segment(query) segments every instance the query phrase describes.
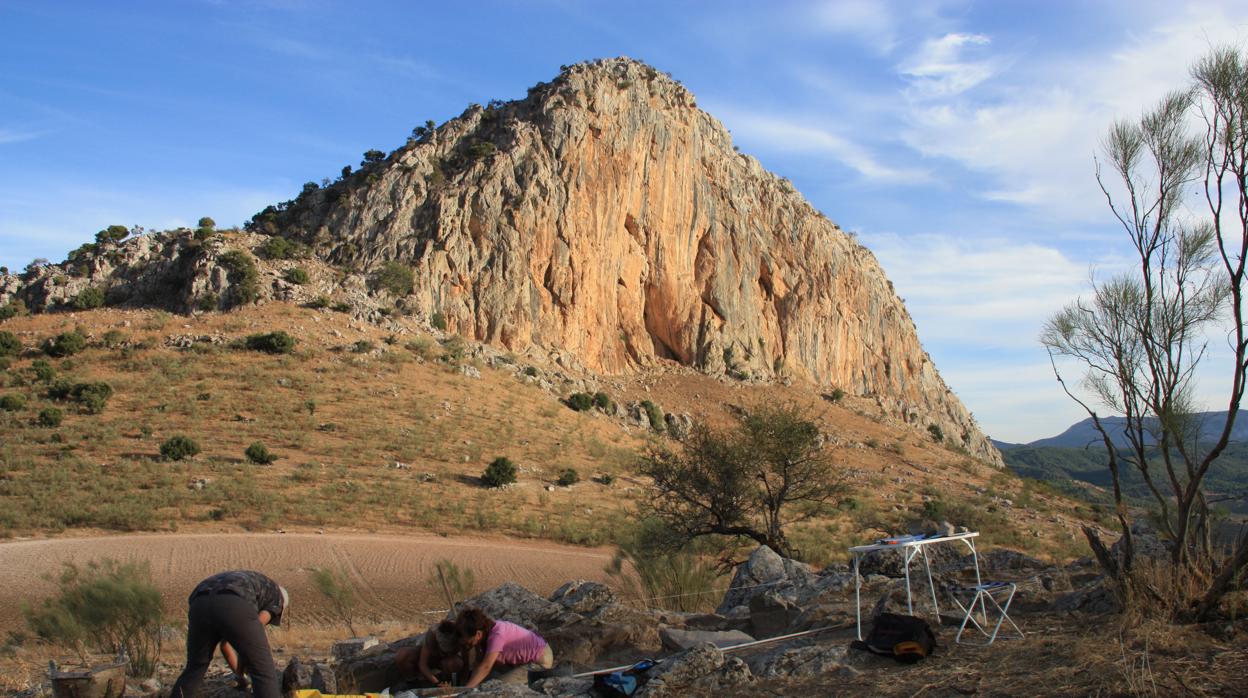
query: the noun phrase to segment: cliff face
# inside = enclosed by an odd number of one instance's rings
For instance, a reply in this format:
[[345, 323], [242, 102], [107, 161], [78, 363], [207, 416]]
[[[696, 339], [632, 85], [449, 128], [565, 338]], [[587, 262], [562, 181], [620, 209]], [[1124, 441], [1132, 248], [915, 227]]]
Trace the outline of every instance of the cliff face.
[[325, 189], [309, 186], [296, 202], [257, 215], [255, 229], [301, 239], [337, 263], [367, 270], [398, 259], [415, 271], [415, 293], [403, 303], [416, 312], [444, 317], [451, 331], [516, 350], [533, 344], [570, 351], [592, 370], [607, 373], [629, 372], [663, 358], [709, 370], [763, 376], [786, 374], [854, 394], [876, 395], [887, 407], [921, 426], [931, 423], [981, 457], [1000, 461], [963, 406], [944, 384], [918, 339], [913, 323], [873, 255], [809, 205], [787, 182], [765, 171], [754, 158], [735, 153], [729, 133], [682, 86], [647, 66], [623, 58], [572, 66], [521, 101], [473, 108], [439, 128], [423, 131], [406, 146]]
[[[0, 304], [18, 298], [37, 311], [65, 305], [87, 286], [105, 289], [108, 304], [153, 305], [184, 312], [225, 308], [255, 299], [292, 298], [272, 268], [244, 291], [238, 266], [227, 267], [229, 248], [255, 249], [263, 234], [300, 240], [312, 254], [346, 270], [331, 293], [352, 293], [353, 307], [393, 305], [464, 336], [517, 351], [533, 345], [570, 354], [591, 371], [609, 374], [637, 371], [664, 359], [737, 378], [788, 377], [875, 398], [884, 409], [922, 429], [935, 425], [954, 443], [1000, 465], [1000, 457], [941, 379], [919, 340], [913, 323], [873, 255], [808, 204], [791, 186], [735, 150], [724, 126], [698, 108], [685, 87], [645, 65], [624, 58], [573, 65], [517, 102], [475, 106], [440, 127], [422, 127], [395, 153], [372, 152], [361, 169], [323, 187], [310, 182], [299, 197], [257, 214], [247, 235], [197, 241], [185, 230], [92, 246], [66, 263], [0, 279]], [[413, 293], [397, 299], [381, 288], [363, 296], [363, 280], [396, 261], [414, 273]]]

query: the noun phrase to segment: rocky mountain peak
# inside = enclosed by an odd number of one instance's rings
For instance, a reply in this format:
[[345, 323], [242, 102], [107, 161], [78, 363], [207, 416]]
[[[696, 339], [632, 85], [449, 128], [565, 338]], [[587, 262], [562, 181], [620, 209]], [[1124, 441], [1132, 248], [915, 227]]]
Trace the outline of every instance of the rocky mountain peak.
[[[408, 142], [389, 154], [370, 150], [359, 169], [345, 168], [338, 180], [306, 184], [299, 196], [256, 214], [248, 233], [298, 242], [358, 283], [397, 263], [412, 272], [411, 292], [397, 296], [373, 283], [374, 300], [394, 310], [428, 319], [470, 339], [518, 351], [534, 346], [566, 352], [592, 371], [607, 374], [635, 372], [669, 361], [739, 380], [802, 380], [835, 391], [874, 397], [884, 410], [997, 464], [1001, 458], [942, 380], [921, 344], [909, 315], [873, 255], [806, 201], [791, 185], [733, 147], [730, 134], [680, 83], [649, 65], [624, 57], [568, 65], [551, 81], [533, 86], [524, 99], [471, 106], [448, 123], [417, 126]], [[216, 272], [213, 298], [229, 298], [230, 273]], [[186, 309], [197, 307], [194, 284], [178, 297]]]

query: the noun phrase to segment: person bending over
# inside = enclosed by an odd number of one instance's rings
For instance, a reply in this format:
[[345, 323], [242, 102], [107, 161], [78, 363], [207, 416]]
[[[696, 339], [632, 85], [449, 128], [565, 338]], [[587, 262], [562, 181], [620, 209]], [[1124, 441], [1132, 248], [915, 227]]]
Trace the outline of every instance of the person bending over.
[[463, 644], [456, 624], [448, 619], [426, 632], [419, 649], [412, 647], [405, 647], [396, 652], [395, 661], [405, 682], [415, 687], [450, 687], [457, 677], [460, 681], [466, 679], [469, 666], [468, 647]]
[[478, 608], [465, 608], [458, 616], [456, 623], [464, 643], [470, 647], [484, 646], [484, 655], [465, 686], [471, 688], [478, 686], [487, 678], [497, 678], [506, 683], [526, 683], [529, 664], [544, 669], [552, 669], [554, 662], [552, 650], [542, 637], [514, 623], [492, 620]]
[[264, 627], [268, 625], [279, 626], [289, 601], [288, 592], [267, 576], [255, 571], [240, 570], [220, 573], [204, 580], [195, 587], [188, 600], [187, 663], [172, 690], [169, 698], [194, 698], [198, 695], [203, 678], [219, 645], [231, 668], [240, 678], [244, 671], [251, 677], [254, 698], [280, 698], [280, 687]]

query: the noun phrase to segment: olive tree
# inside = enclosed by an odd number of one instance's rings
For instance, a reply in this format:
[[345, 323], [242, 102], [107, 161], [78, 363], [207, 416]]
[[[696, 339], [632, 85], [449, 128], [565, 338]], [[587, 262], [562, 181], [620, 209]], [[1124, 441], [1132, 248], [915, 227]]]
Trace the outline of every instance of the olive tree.
[[660, 446], [652, 449], [642, 458], [642, 473], [653, 479], [658, 495], [649, 503], [653, 514], [665, 523], [673, 547], [703, 536], [718, 535], [749, 538], [791, 558], [795, 553], [784, 532], [788, 525], [822, 515], [845, 489], [843, 473], [834, 465], [816, 422], [806, 411], [792, 403], [761, 406], [739, 416], [734, 430], [718, 431], [696, 423], [678, 450]]
[[[1135, 264], [1131, 270], [1093, 284], [1092, 296], [1068, 305], [1049, 320], [1040, 339], [1053, 357], [1074, 358], [1084, 372], [1082, 383], [1093, 399], [1082, 400], [1065, 383], [1055, 360], [1053, 369], [1067, 394], [1089, 414], [1106, 450], [1121, 535], [1118, 555], [1111, 554], [1092, 527], [1083, 530], [1102, 567], [1116, 581], [1125, 601], [1139, 594], [1165, 605], [1176, 618], [1206, 619], [1248, 563], [1248, 535], [1240, 538], [1229, 555], [1216, 555], [1211, 542], [1212, 513], [1204, 476], [1227, 447], [1244, 391], [1248, 343], [1245, 338], [1242, 294], [1248, 238], [1248, 59], [1235, 49], [1217, 49], [1195, 65], [1191, 87], [1168, 95], [1138, 120], [1114, 123], [1103, 142], [1104, 162], [1098, 162], [1097, 177], [1112, 212], [1132, 243]], [[1169, 540], [1174, 579], [1207, 579], [1199, 598], [1154, 586], [1135, 583], [1136, 559], [1130, 512], [1121, 489], [1124, 468], [1138, 473], [1149, 490], [1162, 534]], [[1222, 330], [1230, 320], [1226, 340], [1233, 358], [1226, 378], [1225, 415], [1214, 443], [1201, 443], [1194, 396], [1196, 371], [1206, 357], [1209, 338]], [[1126, 446], [1120, 449], [1096, 409], [1098, 405], [1124, 417]], [[1193, 200], [1200, 201], [1205, 213], [1192, 217]], [[1203, 133], [1192, 131], [1192, 122], [1203, 124]]]

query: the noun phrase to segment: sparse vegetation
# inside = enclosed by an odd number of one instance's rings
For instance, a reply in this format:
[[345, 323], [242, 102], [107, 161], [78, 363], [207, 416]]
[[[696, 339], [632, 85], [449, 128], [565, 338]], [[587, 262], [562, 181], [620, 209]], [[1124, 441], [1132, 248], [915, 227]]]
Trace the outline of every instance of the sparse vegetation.
[[249, 335], [244, 340], [244, 346], [248, 349], [273, 354], [292, 354], [296, 343], [295, 338], [283, 331], [272, 332]]
[[391, 260], [383, 264], [373, 277], [374, 288], [383, 290], [400, 297], [409, 295], [414, 287], [414, 273], [410, 267], [397, 260]]
[[12, 412], [20, 411], [25, 407], [26, 399], [24, 395], [15, 393], [0, 395], [0, 410]]
[[560, 472], [560, 474], [556, 482], [557, 485], [563, 487], [568, 487], [579, 482], [580, 478], [578, 471], [573, 468], [566, 468]]
[[265, 445], [261, 442], [257, 441], [248, 446], [244, 454], [247, 460], [251, 463], [261, 465], [267, 465], [276, 461], [278, 456], [269, 451]]
[[60, 426], [63, 420], [63, 413], [59, 408], [49, 407], [40, 411], [37, 418], [38, 424], [44, 427], [54, 428]]
[[153, 584], [147, 563], [128, 562], [122, 563], [107, 559], [100, 562], [91, 561], [84, 569], [72, 563], [65, 563], [58, 582], [58, 593], [34, 608], [25, 609], [26, 621], [37, 637], [72, 648], [86, 664], [88, 648], [111, 654], [124, 652], [130, 659], [129, 669], [132, 676], [147, 677], [154, 673], [160, 652], [163, 607], [160, 592]]
[[61, 333], [51, 338], [46, 339], [42, 345], [42, 351], [49, 356], [59, 358], [71, 356], [80, 352], [87, 347], [87, 337], [78, 329], [70, 332]]
[[448, 559], [442, 559], [435, 563], [434, 570], [426, 580], [426, 586], [437, 593], [448, 596], [448, 604], [452, 605], [475, 594], [476, 590], [475, 572], [470, 568], [461, 568]]
[[15, 356], [21, 353], [23, 345], [20, 339], [14, 333], [7, 331], [0, 331], [0, 357], [7, 356]]
[[939, 425], [935, 424], [931, 424], [927, 426], [927, 431], [932, 440], [937, 443], [943, 443], [945, 439], [943, 431]]
[[594, 400], [593, 396], [587, 393], [578, 392], [572, 394], [567, 398], [566, 403], [571, 409], [582, 412], [591, 410], [594, 406]]
[[181, 435], [175, 435], [166, 440], [160, 447], [160, 454], [163, 459], [169, 461], [180, 461], [197, 455], [200, 451], [199, 445], [193, 440], [188, 437]]
[[431, 326], [439, 330], [444, 331], [447, 329], [447, 322], [445, 316], [439, 311], [435, 311], [432, 315], [430, 321]]
[[285, 270], [283, 277], [289, 284], [302, 285], [308, 283], [309, 276], [306, 270], [301, 267], [296, 267]]
[[302, 244], [284, 237], [276, 236], [270, 236], [259, 246], [258, 251], [263, 258], [270, 260], [284, 260], [302, 257], [306, 252], [306, 247]]
[[659, 432], [664, 431], [665, 427], [663, 412], [659, 407], [649, 400], [643, 400], [640, 404], [646, 415], [652, 431]]
[[87, 287], [74, 298], [72, 305], [76, 310], [86, 310], [98, 308], [104, 305], [105, 299], [105, 295], [103, 291], [96, 287]]
[[231, 284], [230, 293], [232, 300], [231, 307], [251, 303], [255, 301], [259, 294], [258, 277], [258, 271], [251, 255], [240, 250], [230, 250], [220, 255], [218, 261], [223, 268], [227, 270], [227, 276]]
[[517, 468], [511, 460], [505, 457], [498, 457], [491, 462], [481, 476], [482, 483], [489, 488], [502, 488], [517, 481]]
[[358, 598], [355, 589], [346, 575], [326, 567], [309, 569], [313, 586], [332, 606], [336, 615], [347, 627], [353, 637], [359, 637], [354, 624]]

